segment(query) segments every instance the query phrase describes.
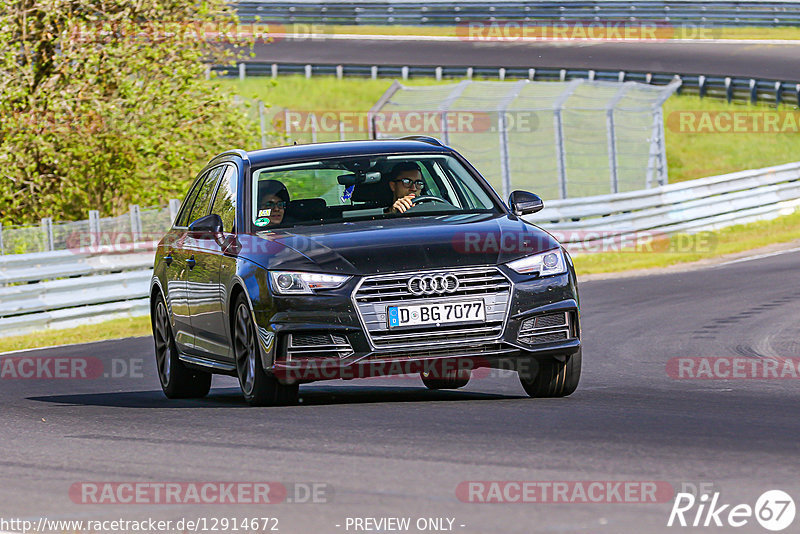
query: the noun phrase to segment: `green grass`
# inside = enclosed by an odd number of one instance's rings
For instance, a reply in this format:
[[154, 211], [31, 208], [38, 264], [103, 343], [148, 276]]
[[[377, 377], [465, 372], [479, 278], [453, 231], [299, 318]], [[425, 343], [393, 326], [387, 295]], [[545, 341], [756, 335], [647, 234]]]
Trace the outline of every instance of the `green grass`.
[[577, 255], [574, 259], [576, 270], [579, 275], [614, 272], [661, 267], [704, 260], [754, 249], [773, 244], [790, 242], [800, 239], [800, 210], [791, 214], [767, 221], [731, 226], [715, 232], [704, 232], [693, 236], [677, 235], [671, 237], [669, 243], [665, 242], [652, 247], [652, 251], [639, 251], [632, 249], [623, 252], [607, 253], [589, 253]]
[[118, 319], [90, 325], [84, 325], [69, 329], [55, 330], [44, 330], [34, 334], [6, 337], [0, 337], [0, 353], [11, 351], [70, 344], [151, 335], [152, 331], [149, 314], [148, 316]]
[[[665, 130], [670, 182], [678, 182], [708, 176], [787, 163], [800, 159], [800, 134], [788, 133], [684, 133], [671, 128], [670, 116], [674, 113], [690, 110], [716, 112], [736, 110], [746, 112], [775, 110], [767, 105], [729, 104], [723, 100], [693, 96], [674, 95], [664, 103]], [[243, 81], [224, 79], [217, 81], [247, 98], [260, 99], [273, 106], [273, 113], [280, 109], [324, 111], [333, 110], [363, 112], [369, 110], [391, 84], [392, 79], [369, 79], [347, 78], [339, 80], [331, 76], [321, 76], [307, 79], [302, 76], [281, 76], [276, 80], [252, 77]], [[428, 77], [407, 80], [406, 85], [437, 85], [436, 81]], [[327, 137], [319, 136], [319, 141], [336, 139], [338, 135], [332, 134]], [[454, 83], [459, 80], [450, 80], [442, 83]]]
[[[351, 25], [298, 24], [297, 26], [289, 25], [285, 27], [285, 33], [301, 36], [305, 36], [310, 33], [331, 34], [423, 36], [465, 36], [465, 29], [454, 26], [439, 26], [365, 25], [361, 26]], [[800, 28], [794, 27], [779, 27], [773, 28], [751, 27], [739, 27], [697, 28], [693, 26], [689, 26], [682, 30], [679, 26], [674, 33], [668, 34], [661, 30], [657, 33], [658, 38], [693, 39], [756, 39], [795, 40], [800, 39]], [[529, 25], [536, 25], [534, 21]]]

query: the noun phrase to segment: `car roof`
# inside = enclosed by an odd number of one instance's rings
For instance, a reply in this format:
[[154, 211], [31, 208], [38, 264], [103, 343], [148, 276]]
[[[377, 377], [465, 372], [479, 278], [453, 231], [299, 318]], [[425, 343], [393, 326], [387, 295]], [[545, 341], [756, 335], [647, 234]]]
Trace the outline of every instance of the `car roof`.
[[[452, 149], [442, 145], [433, 138], [420, 138], [412, 139], [397, 139], [375, 140], [343, 141], [284, 146], [245, 152], [253, 168], [265, 165], [303, 160], [355, 156], [365, 156], [391, 154], [416, 153], [436, 153], [447, 154], [452, 153]], [[212, 159], [212, 161], [222, 156], [232, 154], [227, 152]], [[235, 151], [240, 157], [246, 155], [241, 151]]]

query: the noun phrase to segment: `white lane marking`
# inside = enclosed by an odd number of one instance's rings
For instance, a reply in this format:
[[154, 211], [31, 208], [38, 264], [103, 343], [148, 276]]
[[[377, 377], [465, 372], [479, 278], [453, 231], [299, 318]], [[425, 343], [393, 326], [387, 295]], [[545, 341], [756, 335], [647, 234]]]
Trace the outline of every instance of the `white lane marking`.
[[800, 251], [800, 246], [795, 248], [779, 251], [768, 253], [760, 254], [743, 258], [741, 258], [718, 264], [716, 267], [719, 267], [734, 264], [750, 261], [756, 260], [764, 258], [776, 256], [788, 253], [796, 252]]
[[[134, 336], [126, 338], [120, 338], [103, 340], [88, 342], [83, 342], [49, 346], [15, 350], [6, 352], [0, 352], [0, 356], [8, 355], [26, 352], [44, 350], [56, 348], [74, 347], [80, 345], [89, 345], [114, 341], [121, 341], [125, 340], [152, 337], [150, 334], [145, 336]], [[0, 534], [8, 534], [2, 531], [1, 530]]]
[[592, 43], [646, 43], [650, 42], [661, 44], [673, 42], [681, 43], [744, 44], [789, 45], [800, 45], [800, 40], [780, 39], [645, 39], [628, 39], [624, 38], [616, 39], [593, 38], [579, 39], [554, 39], [530, 37], [525, 37], [505, 39], [467, 39], [457, 36], [394, 35], [344, 34], [308, 34], [298, 35], [282, 33], [275, 33], [268, 36], [276, 38], [301, 41], [330, 39], [335, 40], [373, 40], [396, 41], [425, 41], [495, 43], [538, 43], [570, 45]]

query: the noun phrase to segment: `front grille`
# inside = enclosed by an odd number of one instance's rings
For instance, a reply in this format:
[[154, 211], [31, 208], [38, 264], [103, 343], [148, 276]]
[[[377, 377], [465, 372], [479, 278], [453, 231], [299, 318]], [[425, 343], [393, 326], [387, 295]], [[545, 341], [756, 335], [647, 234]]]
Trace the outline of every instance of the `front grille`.
[[346, 337], [338, 334], [318, 333], [295, 333], [286, 335], [286, 357], [287, 361], [291, 361], [320, 358], [343, 358], [353, 354], [353, 349]]
[[524, 320], [520, 328], [518, 335], [518, 341], [530, 345], [563, 341], [570, 338], [570, 324], [568, 311], [556, 313], [546, 314]]
[[[432, 344], [463, 343], [498, 339], [502, 333], [511, 294], [511, 282], [495, 267], [444, 269], [433, 271], [400, 273], [367, 277], [362, 282], [354, 296], [355, 303], [373, 346], [377, 348], [418, 347]], [[450, 325], [446, 323], [440, 326], [433, 325], [405, 328], [401, 331], [389, 330], [386, 314], [388, 306], [415, 303], [422, 301], [451, 303], [455, 300], [470, 300], [483, 299], [486, 321], [482, 323]], [[452, 275], [458, 279], [458, 288], [454, 290], [448, 286], [448, 292], [429, 295], [414, 295], [408, 288], [409, 281], [417, 275]]]

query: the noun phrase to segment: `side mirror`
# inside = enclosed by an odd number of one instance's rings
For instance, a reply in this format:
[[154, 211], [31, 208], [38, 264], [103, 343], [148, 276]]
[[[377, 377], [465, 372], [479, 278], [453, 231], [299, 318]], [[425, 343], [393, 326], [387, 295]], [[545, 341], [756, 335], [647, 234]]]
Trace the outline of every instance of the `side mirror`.
[[217, 214], [210, 214], [200, 218], [191, 223], [188, 229], [189, 233], [196, 234], [201, 234], [199, 238], [216, 238], [218, 235], [223, 233], [223, 223], [221, 217]]
[[532, 193], [525, 191], [515, 191], [510, 194], [509, 200], [509, 204], [514, 214], [520, 216], [535, 213], [541, 211], [544, 207], [544, 203], [540, 197]]

